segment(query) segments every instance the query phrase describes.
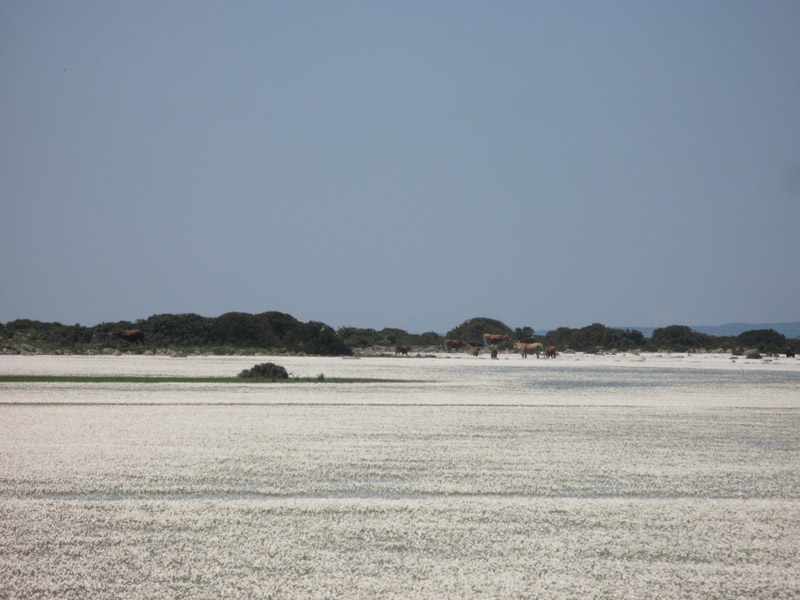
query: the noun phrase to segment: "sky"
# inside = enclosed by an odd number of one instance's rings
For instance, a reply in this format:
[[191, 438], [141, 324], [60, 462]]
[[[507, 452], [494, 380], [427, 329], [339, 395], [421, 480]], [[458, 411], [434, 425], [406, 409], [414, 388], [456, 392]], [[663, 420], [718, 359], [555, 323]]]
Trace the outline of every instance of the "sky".
[[281, 312], [331, 325], [445, 332], [473, 317], [491, 317], [513, 327], [651, 326], [800, 321], [800, 2], [791, 1], [359, 2], [69, 1], [7, 0], [0, 10], [0, 323], [22, 318], [88, 325], [171, 313]]

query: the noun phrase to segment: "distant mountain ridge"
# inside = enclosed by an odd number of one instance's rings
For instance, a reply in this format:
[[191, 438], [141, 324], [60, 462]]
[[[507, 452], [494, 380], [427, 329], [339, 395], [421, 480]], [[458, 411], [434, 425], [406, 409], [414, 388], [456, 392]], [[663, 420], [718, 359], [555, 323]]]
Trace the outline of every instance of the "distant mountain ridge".
[[729, 336], [738, 335], [745, 331], [769, 329], [773, 329], [788, 338], [793, 338], [800, 337], [800, 322], [768, 323], [762, 323], [754, 324], [737, 322], [735, 323], [728, 323], [716, 326], [695, 326], [691, 328], [696, 331], [713, 335], [722, 336]]
[[[800, 337], [800, 322], [768, 323], [750, 323], [734, 322], [714, 326], [708, 325], [693, 325], [688, 327], [697, 332], [717, 336], [737, 336], [743, 332], [754, 330], [764, 330], [773, 329], [788, 338], [795, 338]], [[656, 327], [629, 327], [618, 327], [624, 329], [638, 330], [646, 337], [651, 337]]]

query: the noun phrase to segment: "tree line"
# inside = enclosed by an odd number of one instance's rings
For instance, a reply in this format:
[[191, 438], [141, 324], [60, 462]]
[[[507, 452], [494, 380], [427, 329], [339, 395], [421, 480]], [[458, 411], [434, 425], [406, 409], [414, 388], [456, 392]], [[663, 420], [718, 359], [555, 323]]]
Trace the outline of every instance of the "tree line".
[[123, 330], [142, 330], [143, 341], [139, 349], [154, 348], [207, 349], [222, 354], [243, 350], [263, 350], [321, 355], [352, 355], [352, 349], [344, 344], [332, 327], [317, 321], [302, 322], [287, 313], [269, 312], [257, 314], [230, 312], [217, 317], [205, 317], [195, 314], [160, 314], [141, 320], [103, 323], [90, 327], [25, 320], [16, 320], [0, 326], [0, 336], [3, 346], [28, 344], [45, 351], [63, 349], [77, 352], [97, 347], [134, 348], [130, 342], [112, 336]]
[[[705, 350], [742, 351], [754, 349], [766, 353], [781, 353], [788, 347], [800, 352], [800, 340], [787, 338], [773, 329], [746, 331], [737, 336], [718, 336], [696, 332], [687, 326], [673, 325], [655, 330], [649, 339], [637, 330], [613, 328], [597, 323], [581, 328], [560, 328], [538, 336], [530, 326], [512, 329], [498, 320], [480, 317], [465, 321], [442, 336], [435, 332], [415, 334], [394, 328], [375, 329], [352, 327], [333, 328], [319, 321], [302, 322], [288, 314], [274, 311], [256, 314], [229, 312], [217, 317], [205, 317], [195, 314], [162, 314], [139, 320], [102, 323], [91, 327], [21, 319], [0, 325], [0, 346], [6, 351], [24, 350], [85, 352], [91, 349], [110, 348], [144, 351], [148, 348], [201, 349], [223, 354], [245, 350], [275, 353], [299, 353], [319, 355], [350, 355], [361, 349], [402, 345], [418, 349], [443, 348], [445, 339], [458, 339], [468, 344], [482, 344], [484, 333], [504, 334], [506, 338], [500, 348], [510, 349], [515, 341], [536, 342], [555, 346], [559, 351], [598, 352], [612, 351], [688, 351]], [[143, 340], [139, 346], [113, 336], [116, 332], [133, 329], [142, 330]]]

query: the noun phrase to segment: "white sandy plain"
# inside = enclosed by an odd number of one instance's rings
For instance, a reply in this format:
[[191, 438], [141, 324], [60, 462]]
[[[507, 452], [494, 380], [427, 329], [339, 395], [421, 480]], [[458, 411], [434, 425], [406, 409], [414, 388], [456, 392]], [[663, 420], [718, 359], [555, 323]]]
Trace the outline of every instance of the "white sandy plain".
[[404, 383], [356, 384], [0, 384], [0, 598], [800, 598], [800, 360], [731, 361], [728, 355], [573, 355], [549, 361], [503, 354], [498, 361], [457, 355], [423, 358], [0, 356], [1, 374], [156, 375], [232, 375], [259, 362], [274, 361], [298, 376], [394, 378]]

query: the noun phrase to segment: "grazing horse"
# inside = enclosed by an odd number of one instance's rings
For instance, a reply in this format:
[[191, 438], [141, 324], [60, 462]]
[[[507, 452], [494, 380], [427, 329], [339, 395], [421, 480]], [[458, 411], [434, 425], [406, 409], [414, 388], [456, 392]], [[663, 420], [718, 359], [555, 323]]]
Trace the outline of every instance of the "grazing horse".
[[407, 355], [410, 350], [410, 346], [396, 345], [394, 346], [395, 354], [396, 355], [400, 354]]
[[484, 333], [483, 336], [485, 345], [495, 345], [500, 343], [506, 340], [507, 336], [502, 334], [498, 334]]
[[466, 343], [460, 340], [454, 339], [444, 339], [444, 343], [446, 351], [448, 352], [452, 349], [457, 350], [464, 347]]
[[793, 349], [789, 346], [787, 345], [785, 352], [787, 358], [793, 358], [795, 357], [795, 353]]
[[553, 345], [548, 345], [550, 346], [546, 346], [544, 350], [545, 358], [556, 358], [557, 353], [556, 351], [556, 347]]
[[130, 330], [122, 330], [117, 332], [113, 332], [109, 334], [109, 338], [118, 338], [122, 339], [131, 343], [138, 342], [142, 344], [144, 339], [143, 332], [141, 329], [134, 329]]
[[515, 350], [518, 350], [522, 357], [526, 359], [528, 354], [536, 354], [538, 360], [540, 353], [544, 352], [543, 351], [543, 345], [540, 343], [528, 343], [516, 342], [514, 346]]

